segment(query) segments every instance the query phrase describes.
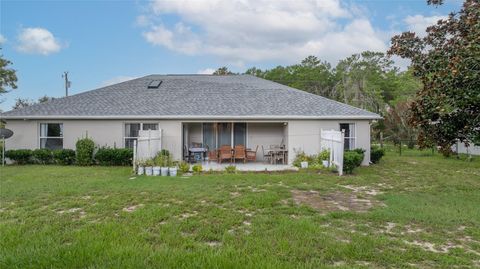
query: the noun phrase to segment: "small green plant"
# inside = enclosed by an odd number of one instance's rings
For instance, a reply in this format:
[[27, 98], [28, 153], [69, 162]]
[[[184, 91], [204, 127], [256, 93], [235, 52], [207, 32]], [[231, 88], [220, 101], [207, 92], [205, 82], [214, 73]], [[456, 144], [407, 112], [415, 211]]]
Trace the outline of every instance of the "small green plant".
[[312, 155], [312, 156], [306, 154], [305, 152], [301, 151], [296, 153], [296, 156], [293, 162], [293, 165], [297, 167], [301, 167], [301, 162], [303, 162], [305, 161], [309, 163], [309, 166], [313, 166], [316, 165], [316, 156]]
[[155, 163], [153, 159], [149, 159], [145, 161], [145, 166], [147, 167], [151, 167], [155, 165]]
[[70, 165], [74, 163], [75, 161], [75, 151], [71, 149], [60, 149], [58, 150], [54, 150], [53, 153], [53, 157], [55, 162], [61, 165]]
[[352, 174], [354, 169], [360, 165], [363, 159], [363, 154], [358, 153], [357, 151], [346, 151], [344, 152], [343, 165], [343, 171], [347, 174]]
[[181, 173], [188, 173], [190, 170], [190, 164], [189, 164], [186, 162], [181, 162], [179, 165], [179, 169]]
[[77, 164], [81, 166], [88, 166], [93, 164], [95, 146], [94, 141], [87, 137], [85, 138], [79, 139], [76, 143], [76, 156]]
[[225, 171], [228, 173], [236, 173], [236, 166], [230, 165], [226, 167], [225, 166]]
[[42, 149], [37, 149], [33, 150], [32, 155], [36, 163], [41, 164], [49, 164], [53, 162], [53, 154], [51, 150], [49, 149], [44, 148]]
[[385, 151], [384, 149], [377, 146], [373, 146], [371, 147], [370, 156], [370, 161], [375, 164], [379, 162], [381, 158], [385, 155]]
[[201, 164], [195, 164], [194, 166], [193, 164], [192, 171], [195, 173], [199, 173], [203, 171], [203, 168]]
[[32, 151], [28, 149], [19, 149], [15, 150], [9, 150], [5, 152], [5, 157], [6, 157], [13, 161], [14, 163], [22, 165], [27, 164], [32, 162]]
[[158, 154], [154, 157], [153, 162], [154, 160], [154, 165], [157, 166], [165, 167], [165, 157], [167, 157], [161, 154]]
[[330, 158], [330, 151], [325, 149], [326, 150], [322, 150], [319, 154], [318, 157], [319, 161], [328, 161]]

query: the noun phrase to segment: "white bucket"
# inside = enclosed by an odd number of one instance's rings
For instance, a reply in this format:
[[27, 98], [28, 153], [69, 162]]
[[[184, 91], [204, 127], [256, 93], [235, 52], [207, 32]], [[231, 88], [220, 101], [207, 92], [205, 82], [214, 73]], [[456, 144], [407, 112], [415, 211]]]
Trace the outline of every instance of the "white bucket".
[[137, 173], [139, 175], [143, 175], [145, 172], [145, 170], [143, 166], [138, 166]]
[[152, 176], [153, 172], [153, 167], [145, 167], [145, 174], [148, 176]]
[[302, 162], [301, 163], [301, 168], [308, 168], [308, 162], [304, 161]]
[[169, 170], [169, 175], [172, 176], [177, 176], [177, 167], [170, 167]]
[[159, 170], [161, 170], [159, 166], [155, 166], [154, 168], [153, 166], [153, 175], [155, 176], [159, 176], [161, 171]]
[[168, 167], [161, 167], [161, 176], [168, 176]]

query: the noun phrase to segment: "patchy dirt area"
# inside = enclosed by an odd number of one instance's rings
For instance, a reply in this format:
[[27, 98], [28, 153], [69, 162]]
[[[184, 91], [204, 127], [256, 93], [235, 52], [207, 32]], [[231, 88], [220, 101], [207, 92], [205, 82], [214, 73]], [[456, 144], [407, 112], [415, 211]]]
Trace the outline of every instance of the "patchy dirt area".
[[297, 204], [303, 204], [311, 207], [323, 213], [326, 213], [336, 211], [344, 211], [365, 212], [376, 205], [382, 204], [374, 198], [373, 195], [364, 195], [361, 199], [354, 193], [348, 193], [337, 191], [325, 194], [320, 194], [316, 191], [310, 190], [311, 191], [292, 190], [293, 201]]

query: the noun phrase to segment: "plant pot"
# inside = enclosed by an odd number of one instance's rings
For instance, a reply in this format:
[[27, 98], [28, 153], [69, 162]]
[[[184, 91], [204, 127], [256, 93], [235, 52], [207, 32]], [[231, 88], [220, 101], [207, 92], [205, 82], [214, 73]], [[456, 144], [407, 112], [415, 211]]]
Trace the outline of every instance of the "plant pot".
[[172, 176], [177, 176], [177, 167], [170, 167], [169, 170], [169, 175]]
[[301, 164], [301, 168], [308, 168], [308, 162], [304, 161], [299, 164]]
[[161, 172], [161, 168], [159, 166], [155, 166], [154, 168], [153, 166], [153, 175], [155, 176], [159, 176]]
[[161, 167], [161, 176], [168, 176], [168, 167]]
[[142, 166], [138, 166], [137, 170], [137, 174], [139, 175], [143, 175], [145, 172], [145, 168]]
[[327, 160], [322, 160], [322, 163], [324, 167], [328, 168], [329, 166], [329, 161]]
[[145, 174], [148, 176], [152, 176], [153, 174], [153, 167], [145, 167]]

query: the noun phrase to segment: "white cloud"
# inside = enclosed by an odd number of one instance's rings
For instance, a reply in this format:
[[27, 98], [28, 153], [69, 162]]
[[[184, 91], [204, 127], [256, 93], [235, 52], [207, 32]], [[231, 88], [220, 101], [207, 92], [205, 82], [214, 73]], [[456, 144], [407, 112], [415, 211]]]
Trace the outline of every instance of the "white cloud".
[[404, 20], [404, 21], [407, 25], [408, 30], [416, 33], [417, 35], [422, 37], [426, 35], [426, 28], [437, 23], [438, 20], [445, 19], [448, 17], [446, 16], [431, 16], [415, 15], [413, 16], [407, 16]]
[[101, 83], [101, 87], [103, 87], [119, 83], [130, 80], [138, 78], [139, 77], [127, 76], [119, 76], [106, 80]]
[[214, 71], [215, 73], [216, 69], [212, 68], [206, 68], [204, 69], [199, 70], [198, 69], [197, 74], [213, 74]]
[[5, 43], [7, 40], [1, 33], [0, 36], [0, 45]]
[[59, 52], [63, 47], [60, 42], [51, 32], [44, 28], [23, 28], [18, 36], [18, 44], [17, 49], [21, 52], [33, 54], [38, 54], [47, 55], [53, 53]]
[[[203, 0], [191, 1], [187, 0], [171, 1], [158, 0], [151, 3], [148, 16], [157, 20], [152, 19], [143, 34], [146, 41], [154, 45], [164, 47], [170, 50], [189, 55], [207, 54], [216, 56], [241, 66], [244, 62], [256, 62], [266, 60], [274, 60], [286, 63], [296, 62], [305, 57], [313, 54], [334, 62], [348, 55], [366, 50], [385, 50], [387, 42], [382, 33], [376, 30], [367, 19], [358, 15], [358, 8], [351, 6], [342, 5], [339, 0], [308, 0], [286, 1], [256, 0]], [[161, 23], [161, 18], [166, 15], [175, 15], [179, 20], [172, 26]]]

